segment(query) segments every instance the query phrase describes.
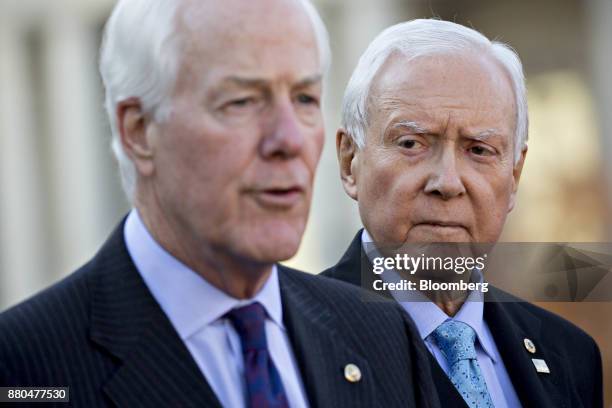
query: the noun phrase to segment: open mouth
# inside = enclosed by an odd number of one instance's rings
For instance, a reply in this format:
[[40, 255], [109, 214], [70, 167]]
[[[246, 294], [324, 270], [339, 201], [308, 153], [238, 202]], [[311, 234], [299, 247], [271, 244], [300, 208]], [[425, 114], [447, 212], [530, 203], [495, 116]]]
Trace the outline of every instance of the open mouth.
[[254, 191], [254, 196], [257, 202], [265, 207], [284, 208], [289, 208], [301, 201], [304, 191], [301, 187], [297, 186], [286, 188], [272, 188], [262, 189]]

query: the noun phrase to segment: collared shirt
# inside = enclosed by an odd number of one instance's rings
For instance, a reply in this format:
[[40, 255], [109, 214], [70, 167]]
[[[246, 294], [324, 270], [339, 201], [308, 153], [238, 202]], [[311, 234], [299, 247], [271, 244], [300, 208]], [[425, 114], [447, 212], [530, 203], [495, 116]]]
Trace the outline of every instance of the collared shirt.
[[171, 255], [155, 241], [140, 218], [136, 209], [129, 214], [123, 230], [128, 251], [145, 283], [167, 316], [194, 359], [209, 384], [224, 407], [246, 407], [246, 383], [244, 377], [244, 363], [240, 339], [232, 324], [224, 315], [232, 309], [258, 301], [265, 308], [267, 315], [265, 327], [270, 356], [279, 372], [289, 403], [291, 407], [307, 407], [307, 400], [302, 381], [287, 333], [284, 326], [278, 273], [275, 265], [263, 288], [251, 299], [243, 300], [233, 298], [210, 284], [199, 275]]
[[[489, 328], [483, 317], [484, 305], [481, 292], [471, 292], [468, 297], [454, 317], [450, 317], [436, 305], [419, 292], [409, 295], [415, 297], [415, 301], [404, 301], [404, 296], [395, 293], [391, 295], [402, 299], [397, 299], [413, 320], [419, 332], [427, 347], [447, 375], [450, 371], [446, 359], [430, 334], [439, 326], [447, 320], [453, 320], [460, 321], [470, 326], [476, 333], [475, 347], [479, 366], [486, 382], [489, 393], [496, 408], [513, 407], [522, 407]], [[386, 269], [381, 276], [384, 281], [398, 281], [400, 278], [396, 271]], [[362, 235], [362, 244], [374, 242], [364, 228]], [[374, 255], [371, 251], [367, 255], [371, 259]], [[483, 279], [481, 274], [478, 279]]]

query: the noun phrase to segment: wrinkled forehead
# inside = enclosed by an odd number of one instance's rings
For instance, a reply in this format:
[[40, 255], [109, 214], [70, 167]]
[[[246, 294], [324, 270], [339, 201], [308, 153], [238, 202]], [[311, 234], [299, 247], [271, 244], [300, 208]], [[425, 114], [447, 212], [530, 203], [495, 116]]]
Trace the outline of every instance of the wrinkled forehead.
[[384, 108], [386, 103], [391, 109], [409, 105], [422, 110], [433, 110], [439, 107], [438, 103], [451, 101], [457, 104], [476, 109], [481, 108], [498, 112], [500, 117], [509, 119], [514, 127], [516, 112], [514, 91], [508, 74], [499, 63], [491, 57], [474, 51], [459, 51], [438, 53], [415, 57], [406, 56], [398, 52], [391, 54], [374, 77], [371, 84], [368, 100], [368, 112], [372, 114]]
[[178, 33], [182, 38], [184, 48], [202, 50], [208, 48], [218, 48], [217, 45], [232, 46], [247, 42], [255, 43], [261, 46], [275, 43], [287, 36], [295, 36], [297, 40], [310, 37], [314, 38], [314, 31], [313, 26], [300, 0], [183, 0], [177, 12], [176, 23]]
[[[468, 93], [475, 88], [480, 91], [487, 89], [501, 96], [511, 96], [505, 102], [512, 103], [513, 90], [510, 77], [501, 64], [488, 55], [480, 53], [475, 50], [464, 50], [466, 51], [440, 52], [417, 56], [408, 56], [396, 51], [392, 53], [382, 65], [374, 77], [370, 89], [370, 94], [375, 95], [397, 91], [402, 91], [396, 87], [400, 85], [405, 88], [423, 89], [441, 86], [459, 92]], [[475, 83], [479, 82], [480, 86], [474, 87]], [[459, 77], [463, 81], [456, 81]], [[424, 80], [434, 81], [428, 83]]]

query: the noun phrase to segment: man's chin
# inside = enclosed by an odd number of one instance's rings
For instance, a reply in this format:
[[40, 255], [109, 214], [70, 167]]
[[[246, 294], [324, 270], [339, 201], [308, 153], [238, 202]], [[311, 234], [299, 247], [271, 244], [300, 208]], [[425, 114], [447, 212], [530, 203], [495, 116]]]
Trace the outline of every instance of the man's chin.
[[272, 264], [287, 260], [293, 257], [297, 252], [299, 245], [293, 245], [286, 242], [275, 242], [274, 245], [259, 245], [251, 249], [251, 253], [250, 258], [255, 262], [265, 264]]
[[419, 226], [415, 227], [411, 230], [408, 238], [408, 242], [419, 243], [442, 243], [446, 242], [451, 243], [468, 243], [472, 241], [471, 237], [465, 228], [457, 227], [445, 227], [431, 226]]
[[281, 222], [274, 225], [265, 225], [250, 231], [247, 235], [250, 237], [246, 243], [247, 250], [251, 259], [256, 262], [267, 263], [275, 263], [287, 260], [294, 256], [298, 251], [301, 241], [304, 227]]

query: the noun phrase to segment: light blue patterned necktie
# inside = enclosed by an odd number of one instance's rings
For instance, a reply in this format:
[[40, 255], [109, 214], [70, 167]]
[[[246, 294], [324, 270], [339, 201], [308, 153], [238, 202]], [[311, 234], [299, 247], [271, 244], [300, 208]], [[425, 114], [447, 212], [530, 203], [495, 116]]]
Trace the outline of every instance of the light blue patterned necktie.
[[462, 322], [452, 320], [448, 320], [437, 328], [432, 334], [433, 338], [447, 360], [449, 368], [448, 375], [451, 381], [470, 408], [494, 407], [479, 365], [477, 359], [474, 343], [476, 334], [474, 330], [468, 325]]

